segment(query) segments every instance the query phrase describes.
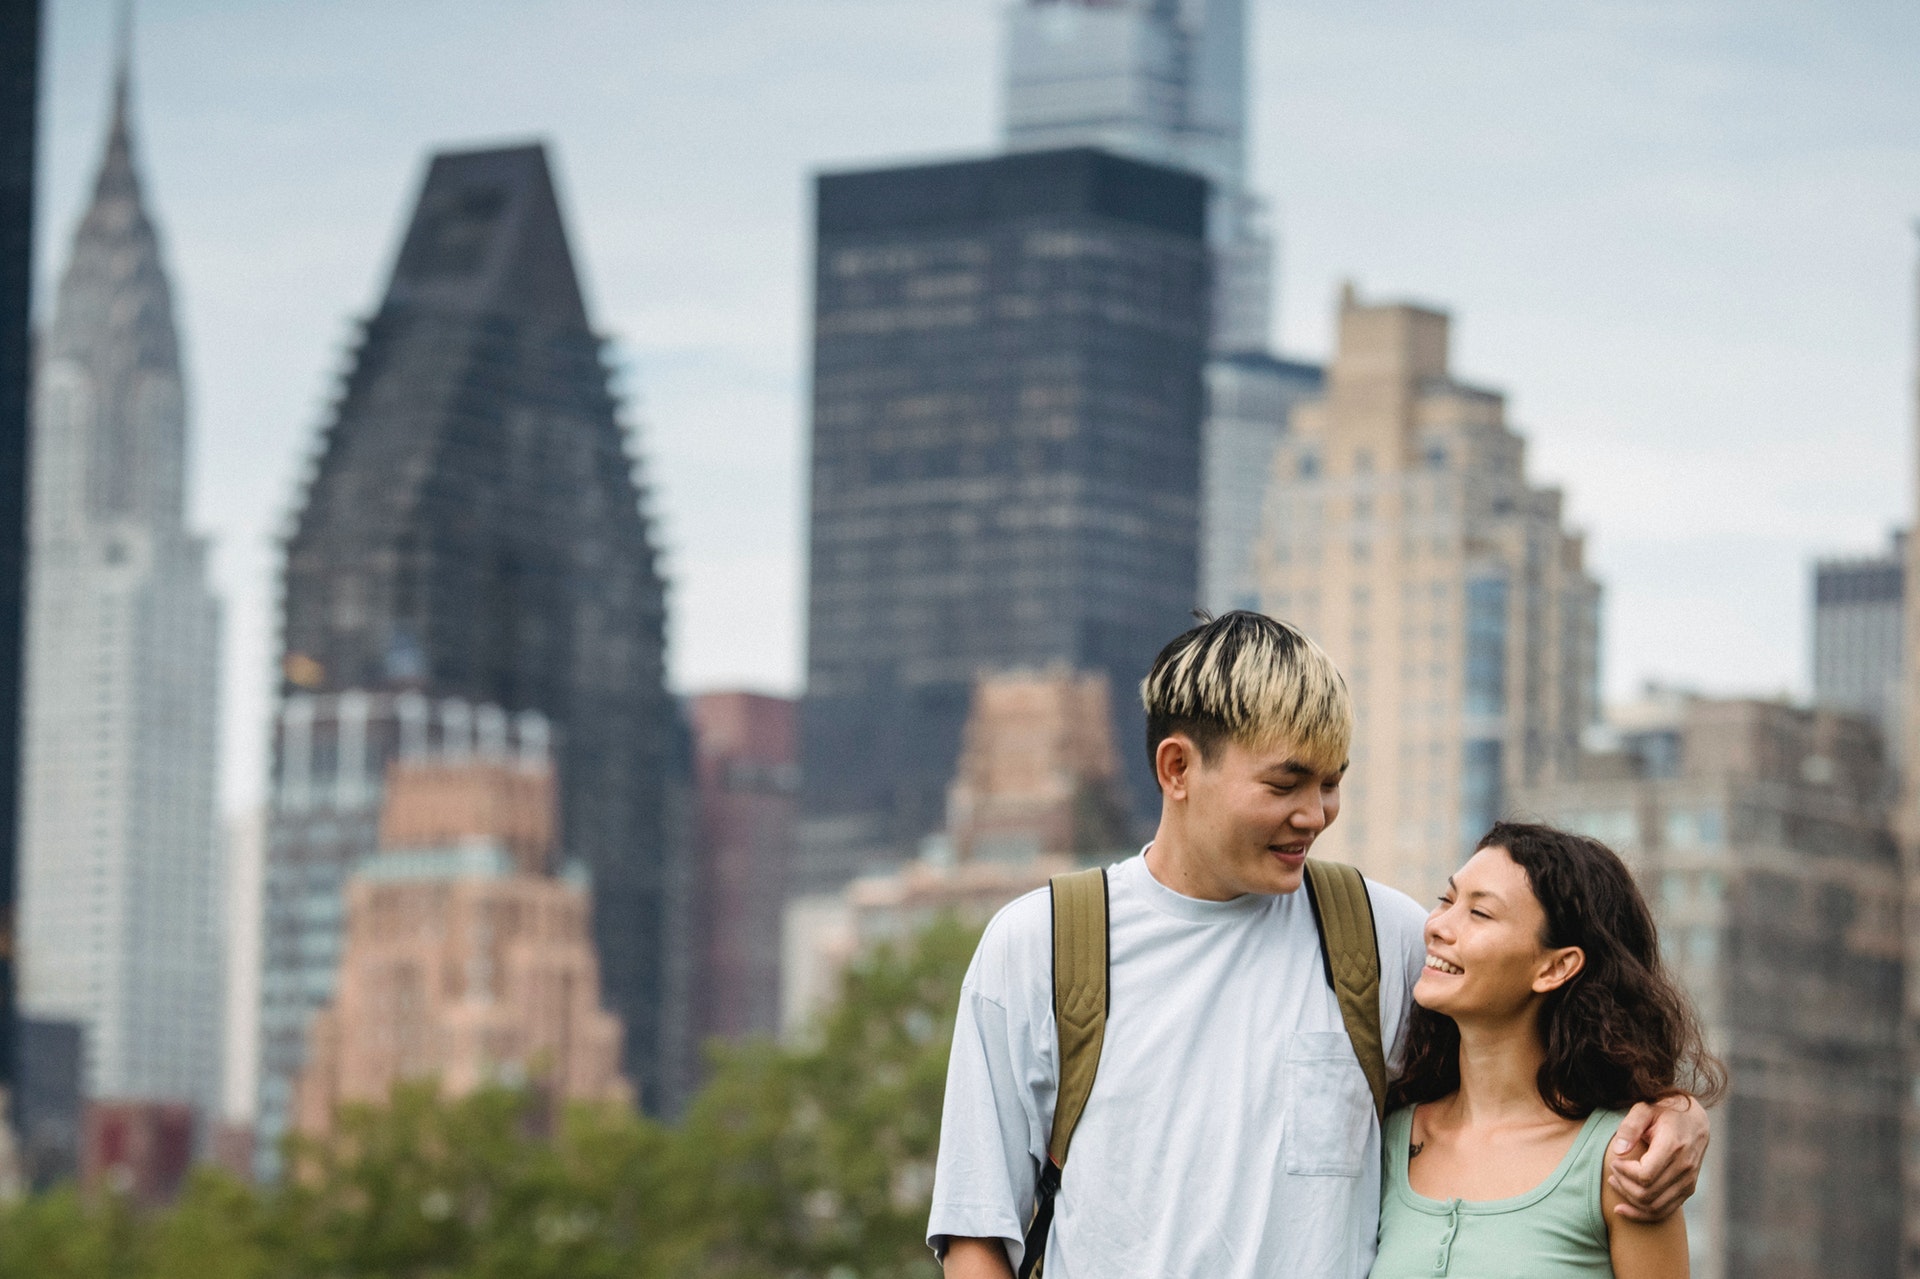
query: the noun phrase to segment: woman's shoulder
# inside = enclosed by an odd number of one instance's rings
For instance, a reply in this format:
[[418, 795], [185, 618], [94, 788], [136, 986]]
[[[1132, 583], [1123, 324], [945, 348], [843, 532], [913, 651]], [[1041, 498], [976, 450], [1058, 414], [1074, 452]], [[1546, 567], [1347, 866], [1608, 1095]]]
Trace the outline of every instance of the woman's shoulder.
[[1604, 1144], [1609, 1142], [1629, 1113], [1627, 1109], [1613, 1109], [1602, 1107], [1591, 1112], [1586, 1122], [1581, 1141]]
[[1387, 1114], [1382, 1129], [1382, 1149], [1385, 1168], [1390, 1178], [1404, 1176], [1412, 1135], [1413, 1106], [1409, 1105], [1392, 1110]]

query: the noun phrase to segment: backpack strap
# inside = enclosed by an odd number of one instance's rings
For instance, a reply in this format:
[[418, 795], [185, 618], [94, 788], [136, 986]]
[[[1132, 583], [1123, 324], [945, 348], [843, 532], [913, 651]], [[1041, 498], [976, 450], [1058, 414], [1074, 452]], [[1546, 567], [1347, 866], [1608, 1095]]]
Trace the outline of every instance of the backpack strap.
[[1103, 1045], [1109, 1002], [1108, 908], [1106, 873], [1101, 868], [1054, 876], [1051, 881], [1054, 1008], [1057, 1035], [1059, 1080], [1046, 1160], [1036, 1184], [1034, 1215], [1028, 1227], [1018, 1279], [1039, 1275], [1064, 1166], [1074, 1130], [1091, 1093]]
[[1339, 1003], [1344, 1025], [1372, 1094], [1376, 1115], [1384, 1126], [1387, 1073], [1379, 1012], [1380, 963], [1372, 906], [1362, 874], [1352, 866], [1310, 858], [1306, 861], [1304, 883], [1320, 937], [1326, 977]]

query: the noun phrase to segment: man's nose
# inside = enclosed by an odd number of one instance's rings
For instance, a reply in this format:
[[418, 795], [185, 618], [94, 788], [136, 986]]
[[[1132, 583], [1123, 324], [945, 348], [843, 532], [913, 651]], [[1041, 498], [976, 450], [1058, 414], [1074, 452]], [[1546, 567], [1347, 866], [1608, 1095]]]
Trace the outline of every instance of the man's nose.
[[1301, 805], [1295, 809], [1289, 820], [1290, 824], [1303, 831], [1320, 831], [1326, 826], [1325, 806], [1317, 787], [1308, 799]]

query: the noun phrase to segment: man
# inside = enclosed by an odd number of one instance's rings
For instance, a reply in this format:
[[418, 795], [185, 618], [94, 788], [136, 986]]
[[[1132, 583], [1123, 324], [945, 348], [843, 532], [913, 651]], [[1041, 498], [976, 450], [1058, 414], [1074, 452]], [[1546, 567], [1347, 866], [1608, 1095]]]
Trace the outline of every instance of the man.
[[[1251, 612], [1233, 612], [1188, 631], [1163, 649], [1142, 689], [1163, 812], [1152, 844], [1108, 871], [1109, 1009], [1097, 1074], [1064, 1168], [1045, 1256], [1045, 1279], [1363, 1279], [1372, 1264], [1379, 1209], [1381, 1137], [1370, 1090], [1323, 969], [1317, 926], [1301, 886], [1308, 849], [1337, 815], [1353, 720], [1345, 683], [1325, 653], [1291, 626]], [[1042, 890], [1008, 905], [986, 929], [963, 986], [949, 1071], [929, 1235], [950, 1279], [1008, 1279], [1019, 1265], [1039, 1169], [1046, 1156], [1058, 1075], [1049, 894]], [[1709, 1137], [1703, 1109], [1686, 1101], [1636, 1109], [1622, 1126], [1611, 1173], [1631, 1216], [1665, 1218], [1692, 1192]], [[1400, 1054], [1413, 986], [1423, 966], [1425, 910], [1401, 892], [1367, 883], [1381, 962], [1379, 1021], [1391, 1064]], [[1636, 1161], [1619, 1158], [1645, 1137], [1649, 1148]]]

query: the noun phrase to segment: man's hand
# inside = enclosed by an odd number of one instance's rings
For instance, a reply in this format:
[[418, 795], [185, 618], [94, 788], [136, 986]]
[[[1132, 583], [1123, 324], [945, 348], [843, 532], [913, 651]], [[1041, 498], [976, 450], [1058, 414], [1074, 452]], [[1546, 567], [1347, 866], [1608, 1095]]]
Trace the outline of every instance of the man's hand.
[[[1711, 1136], [1705, 1108], [1691, 1097], [1681, 1096], [1633, 1107], [1619, 1127], [1609, 1153], [1608, 1182], [1624, 1200], [1613, 1211], [1631, 1221], [1655, 1222], [1667, 1219], [1694, 1193]], [[1645, 1149], [1634, 1158], [1623, 1157], [1645, 1144]]]
[[1005, 1242], [999, 1239], [989, 1239], [956, 1237], [949, 1239], [943, 1261], [943, 1269], [946, 1279], [1013, 1279], [1013, 1270], [1008, 1260]]

